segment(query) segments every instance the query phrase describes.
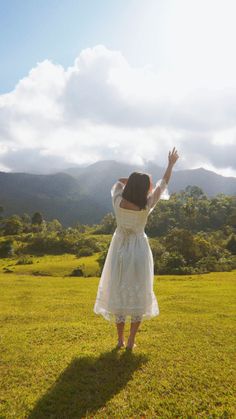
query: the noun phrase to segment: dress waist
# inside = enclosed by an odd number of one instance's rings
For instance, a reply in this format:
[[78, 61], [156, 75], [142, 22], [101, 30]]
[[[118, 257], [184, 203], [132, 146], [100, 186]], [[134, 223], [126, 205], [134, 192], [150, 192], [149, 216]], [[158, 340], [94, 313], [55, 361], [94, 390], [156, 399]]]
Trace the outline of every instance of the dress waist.
[[[143, 238], [147, 237], [147, 236], [144, 230], [141, 230], [137, 231], [130, 227], [121, 226], [117, 226], [114, 235], [118, 238], [119, 242], [118, 255], [118, 262], [119, 270], [118, 281], [121, 285], [122, 281], [123, 273], [123, 260], [128, 258], [126, 257], [130, 255], [127, 253], [129, 246], [130, 243], [135, 243], [137, 238]], [[133, 251], [133, 248], [131, 247], [131, 251]]]
[[147, 236], [144, 230], [139, 230], [137, 231], [132, 228], [133, 227], [117, 226], [116, 231], [115, 229], [115, 234], [119, 236], [126, 237], [140, 236], [147, 237]]

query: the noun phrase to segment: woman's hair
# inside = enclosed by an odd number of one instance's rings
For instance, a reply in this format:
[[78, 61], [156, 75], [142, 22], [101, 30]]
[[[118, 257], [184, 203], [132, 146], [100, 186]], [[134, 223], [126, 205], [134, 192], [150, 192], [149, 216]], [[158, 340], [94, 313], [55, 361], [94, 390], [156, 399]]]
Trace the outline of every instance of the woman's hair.
[[149, 174], [138, 172], [133, 172], [129, 177], [127, 182], [124, 188], [122, 195], [123, 198], [136, 205], [141, 209], [145, 209], [146, 208], [148, 192], [149, 192], [151, 184], [151, 178]]

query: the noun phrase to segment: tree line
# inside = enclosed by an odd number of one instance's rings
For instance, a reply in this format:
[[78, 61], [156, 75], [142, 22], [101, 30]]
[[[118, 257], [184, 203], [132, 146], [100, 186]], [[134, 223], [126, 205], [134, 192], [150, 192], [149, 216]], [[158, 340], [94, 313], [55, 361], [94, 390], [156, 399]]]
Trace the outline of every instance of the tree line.
[[[159, 201], [154, 210], [149, 216], [145, 230], [148, 236], [154, 259], [154, 274], [190, 274], [214, 271], [229, 271], [236, 268], [236, 197], [219, 194], [213, 198], [208, 198], [198, 186], [188, 186], [185, 190], [171, 195], [170, 201]], [[80, 256], [89, 256], [95, 253], [99, 253], [98, 260], [101, 271], [104, 263], [109, 245], [109, 241], [105, 237], [113, 234], [116, 228], [116, 220], [113, 212], [106, 214], [99, 224], [89, 225], [83, 225], [78, 222], [76, 226], [66, 228], [56, 219], [49, 221], [45, 220], [40, 212], [36, 212], [31, 216], [24, 214], [20, 216], [16, 214], [6, 218], [2, 215], [0, 219], [0, 257], [6, 257], [28, 253], [47, 254], [74, 253]], [[5, 213], [0, 206], [0, 213]]]

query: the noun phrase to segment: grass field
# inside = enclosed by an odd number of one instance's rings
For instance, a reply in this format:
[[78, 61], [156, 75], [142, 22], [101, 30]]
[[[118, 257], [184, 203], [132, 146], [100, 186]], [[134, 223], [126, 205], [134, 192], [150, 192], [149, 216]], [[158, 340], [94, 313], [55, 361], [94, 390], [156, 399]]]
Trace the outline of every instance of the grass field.
[[[31, 265], [14, 267], [14, 273], [0, 273], [1, 294], [0, 298], [1, 334], [1, 371], [0, 418], [54, 418], [63, 419], [88, 417], [108, 418], [236, 418], [234, 393], [235, 371], [235, 314], [234, 309], [236, 272], [189, 276], [156, 276], [154, 289], [160, 306], [160, 316], [142, 323], [136, 338], [137, 347], [132, 354], [123, 350], [115, 351], [116, 331], [114, 326], [93, 312], [99, 277], [82, 278], [58, 276], [60, 263], [59, 259], [55, 276], [33, 276], [25, 272]], [[63, 269], [70, 271], [74, 262], [70, 265]], [[50, 270], [50, 262], [48, 266], [41, 266], [46, 270]], [[126, 325], [126, 338], [128, 334], [128, 325]]]

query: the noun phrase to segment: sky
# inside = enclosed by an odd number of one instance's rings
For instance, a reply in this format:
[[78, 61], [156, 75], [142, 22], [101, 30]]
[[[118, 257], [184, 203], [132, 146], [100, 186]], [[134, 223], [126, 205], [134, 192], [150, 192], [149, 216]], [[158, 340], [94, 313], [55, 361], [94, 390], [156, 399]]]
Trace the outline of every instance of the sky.
[[101, 160], [114, 160], [135, 164], [142, 170], [143, 163], [150, 160], [162, 167], [167, 165], [168, 151], [175, 146], [180, 156], [175, 170], [203, 167], [225, 176], [236, 176], [236, 56], [234, 52], [236, 35], [236, 2], [232, 0], [81, 0], [23, 0], [0, 0], [0, 160], [0, 170], [10, 172], [51, 173], [81, 164], [86, 165]]

